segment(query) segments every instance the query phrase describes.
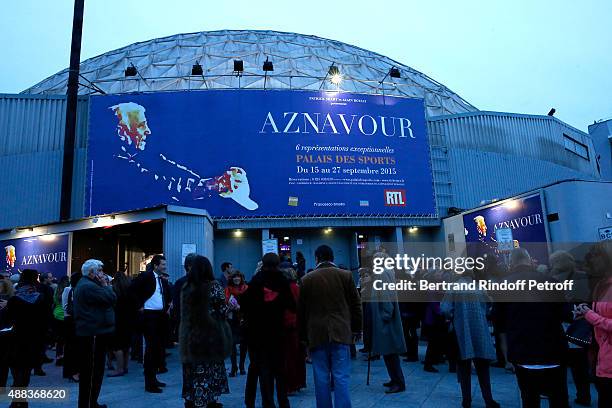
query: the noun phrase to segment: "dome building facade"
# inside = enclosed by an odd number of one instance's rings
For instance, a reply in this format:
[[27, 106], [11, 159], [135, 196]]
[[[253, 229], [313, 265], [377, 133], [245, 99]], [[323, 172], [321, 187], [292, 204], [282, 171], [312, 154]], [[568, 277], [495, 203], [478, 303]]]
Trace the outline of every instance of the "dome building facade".
[[[340, 42], [309, 35], [271, 31], [227, 30], [176, 35], [137, 43], [83, 61], [80, 66], [78, 120], [72, 189], [72, 221], [59, 222], [67, 68], [16, 95], [0, 95], [0, 163], [6, 174], [1, 187], [4, 198], [0, 218], [0, 240], [9, 242], [47, 235], [68, 235], [70, 259], [74, 265], [95, 254], [114, 269], [137, 273], [148, 257], [155, 253], [166, 253], [173, 277], [182, 275], [181, 263], [188, 252], [197, 251], [212, 257], [216, 267], [227, 260], [249, 276], [262, 252], [273, 249], [293, 259], [298, 251], [305, 255], [308, 265], [314, 267], [313, 252], [317, 245], [328, 242], [336, 251], [337, 263], [355, 271], [367, 247], [393, 244], [392, 250], [402, 251], [414, 242], [438, 242], [448, 247], [449, 234], [443, 220], [448, 216], [569, 179], [592, 181], [601, 179], [593, 143], [589, 135], [551, 116], [481, 111], [442, 84], [415, 69], [374, 52]], [[91, 212], [92, 198], [100, 185], [93, 184], [92, 149], [98, 146], [99, 101], [114, 101], [112, 107], [134, 100], [153, 100], [201, 98], [203, 110], [214, 112], [215, 106], [234, 106], [232, 100], [273, 100], [292, 97], [297, 91], [309, 95], [346, 95], [379, 105], [421, 104], [424, 145], [420, 170], [405, 165], [406, 175], [426, 169], [433, 197], [432, 212], [369, 212], [374, 199], [366, 196], [358, 198], [364, 212], [295, 213], [289, 196], [289, 212], [251, 216], [219, 216], [205, 206], [190, 206], [177, 199], [152, 205], [148, 202], [138, 203], [139, 190], [130, 190], [120, 173], [104, 183], [105, 202], [121, 201], [128, 195], [137, 204], [106, 212]], [[143, 134], [152, 150], [160, 130], [152, 115], [155, 109], [147, 107]], [[304, 126], [318, 130], [330, 126], [324, 115], [314, 121], [312, 114], [304, 116]], [[126, 117], [137, 114], [116, 108], [109, 115], [131, 130]], [[146, 167], [132, 151], [129, 162], [158, 179], [165, 176]], [[163, 162], [192, 173], [198, 171], [172, 158]], [[168, 188], [183, 193], [188, 185], [175, 180]], [[212, 188], [198, 172], [199, 187], [219, 189], [220, 180]], [[396, 159], [409, 164], [414, 159], [404, 154]], [[202, 162], [211, 159], [204, 148], [201, 154]], [[398, 126], [410, 127], [400, 117]], [[248, 140], [237, 134], [235, 141]], [[548, 239], [553, 228], [547, 226]], [[343, 187], [325, 190], [341, 191]]]

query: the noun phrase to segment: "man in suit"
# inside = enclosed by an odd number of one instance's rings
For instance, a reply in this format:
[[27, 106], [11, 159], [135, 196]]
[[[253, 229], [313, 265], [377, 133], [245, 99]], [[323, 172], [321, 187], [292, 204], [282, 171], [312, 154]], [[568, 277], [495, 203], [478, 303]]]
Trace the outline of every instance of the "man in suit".
[[362, 324], [362, 316], [361, 301], [350, 271], [340, 269], [334, 263], [333, 249], [326, 245], [321, 245], [315, 252], [317, 267], [302, 279], [302, 286], [298, 303], [298, 321], [301, 338], [308, 344], [313, 369], [317, 407], [332, 407], [332, 398], [330, 378], [333, 378], [335, 407], [350, 407], [349, 385], [351, 368], [350, 347], [360, 335]]
[[155, 255], [151, 261], [152, 269], [142, 273], [132, 282], [131, 289], [137, 306], [143, 310], [143, 332], [146, 344], [144, 358], [145, 391], [153, 393], [161, 393], [165, 384], [159, 381], [156, 376], [163, 364], [165, 353], [165, 349], [163, 344], [166, 316], [171, 300], [171, 292], [168, 282], [161, 277], [167, 271], [166, 260], [163, 255]]
[[[568, 346], [562, 323], [571, 320], [571, 311], [568, 304], [564, 302], [564, 292], [522, 291], [506, 292], [498, 295], [497, 313], [498, 323], [506, 334], [508, 345], [508, 359], [514, 366], [524, 408], [540, 408], [540, 395], [548, 395], [550, 408], [568, 408], [568, 391], [567, 387], [565, 361]], [[552, 281], [535, 270], [529, 253], [523, 248], [515, 248], [510, 255], [510, 273], [507, 277], [508, 282], [534, 281], [539, 282]]]

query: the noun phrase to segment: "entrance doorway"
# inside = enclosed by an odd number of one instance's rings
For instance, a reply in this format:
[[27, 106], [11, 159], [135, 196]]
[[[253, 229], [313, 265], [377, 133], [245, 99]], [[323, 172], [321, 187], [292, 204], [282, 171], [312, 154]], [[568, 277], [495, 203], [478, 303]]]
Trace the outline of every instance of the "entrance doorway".
[[111, 275], [118, 271], [123, 271], [129, 276], [135, 276], [144, 269], [144, 262], [153, 255], [163, 253], [163, 220], [146, 220], [136, 223], [125, 224], [75, 231], [73, 235], [72, 255], [71, 259], [72, 271], [80, 271], [82, 264], [88, 259], [98, 259], [103, 262], [105, 272]]

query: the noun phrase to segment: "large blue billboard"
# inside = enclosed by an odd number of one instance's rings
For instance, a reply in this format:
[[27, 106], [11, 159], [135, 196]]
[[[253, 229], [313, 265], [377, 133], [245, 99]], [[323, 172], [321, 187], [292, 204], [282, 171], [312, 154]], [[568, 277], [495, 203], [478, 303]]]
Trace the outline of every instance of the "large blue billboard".
[[5, 257], [1, 271], [10, 275], [18, 273], [25, 269], [34, 269], [41, 273], [46, 273], [50, 272], [56, 277], [66, 276], [68, 272], [69, 246], [69, 234], [56, 234], [54, 235], [49, 235], [0, 241], [0, 246], [4, 249]]
[[547, 239], [540, 195], [536, 194], [529, 196], [510, 200], [463, 215], [463, 221], [466, 234], [465, 238], [470, 256], [478, 256], [484, 253], [498, 253], [498, 246], [496, 234], [497, 229], [510, 229], [514, 245], [526, 248], [534, 260], [540, 263], [546, 262], [548, 258], [547, 251]]
[[349, 215], [376, 216], [433, 216], [436, 212], [423, 100], [332, 92], [284, 91], [215, 91], [214, 90], [98, 96], [91, 97], [88, 150], [88, 180], [86, 214], [97, 215], [167, 204], [207, 209], [213, 217], [320, 216]]

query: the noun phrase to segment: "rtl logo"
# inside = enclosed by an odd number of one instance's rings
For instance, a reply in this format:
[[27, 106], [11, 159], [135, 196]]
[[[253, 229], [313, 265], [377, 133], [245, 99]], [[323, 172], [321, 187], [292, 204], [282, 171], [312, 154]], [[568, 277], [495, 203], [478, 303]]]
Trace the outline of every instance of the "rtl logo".
[[405, 190], [384, 190], [385, 196], [385, 206], [406, 206], [406, 194]]

